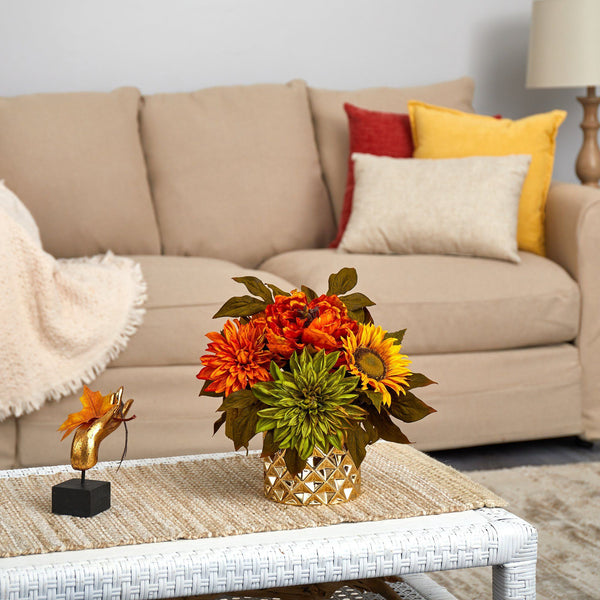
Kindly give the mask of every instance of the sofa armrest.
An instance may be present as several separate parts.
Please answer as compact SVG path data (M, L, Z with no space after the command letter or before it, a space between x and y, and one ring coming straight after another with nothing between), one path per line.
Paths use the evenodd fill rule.
M584 436L589 439L600 439L600 354L600 189L573 184L554 183L550 189L546 207L546 232L547 256L562 266L578 282L581 296L581 311L579 332L576 341L579 351L582 369L583 423Z
M597 251L600 241L600 231L597 227L598 215L600 208L600 190L586 186L564 183L553 183L550 188L546 206L546 249L548 257L562 266L574 279L579 280L579 258L585 259L585 255L592 251L594 244ZM593 252L590 256L592 260L598 252Z

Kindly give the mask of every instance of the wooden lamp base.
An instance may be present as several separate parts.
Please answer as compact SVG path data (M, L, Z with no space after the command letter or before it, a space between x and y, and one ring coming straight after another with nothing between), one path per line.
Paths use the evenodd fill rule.
M587 88L587 96L577 98L583 107L584 113L584 117L580 126L583 131L584 138L582 147L577 158L576 165L576 173L583 185L595 187L599 187L600 171L600 151L597 139L597 134L600 124L597 117L600 101L600 97L596 96L595 86L591 86Z

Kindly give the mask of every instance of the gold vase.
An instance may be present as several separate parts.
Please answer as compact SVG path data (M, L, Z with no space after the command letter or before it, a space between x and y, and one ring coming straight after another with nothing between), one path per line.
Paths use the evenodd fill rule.
M304 470L296 476L292 476L287 469L284 457L284 451L277 452L272 459L268 457L264 458L264 491L267 498L273 501L290 505L325 505L341 503L357 498L360 493L360 468L356 466L349 453L340 451L332 447L327 454L316 448L308 459Z

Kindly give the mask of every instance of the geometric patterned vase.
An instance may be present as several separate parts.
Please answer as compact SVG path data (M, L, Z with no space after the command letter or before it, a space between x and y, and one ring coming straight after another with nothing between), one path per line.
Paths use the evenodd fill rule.
M354 499L360 494L360 469L355 464L348 452L342 452L332 447L328 454L315 447L313 454L308 458L305 469L296 476L292 476L287 469L284 458L284 451L278 451L272 459L268 457L264 458L264 491L267 498L276 502L291 505L325 505L341 503Z

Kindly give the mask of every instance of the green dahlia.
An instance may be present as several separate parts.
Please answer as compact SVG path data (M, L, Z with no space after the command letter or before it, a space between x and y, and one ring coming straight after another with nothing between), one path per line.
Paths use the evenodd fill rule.
M346 367L343 366L332 372L339 357L339 352L326 353L322 350L313 356L305 349L299 357L295 352L290 359L290 372L283 371L272 361L270 370L274 381L256 383L252 390L257 399L268 406L258 412L257 432L273 431L273 440L280 449L295 449L302 460L306 460L312 453L315 446L326 452L333 446L341 450L344 437L344 431L357 425L366 415L365 410L351 403L358 397L357 388L359 377L346 377Z

